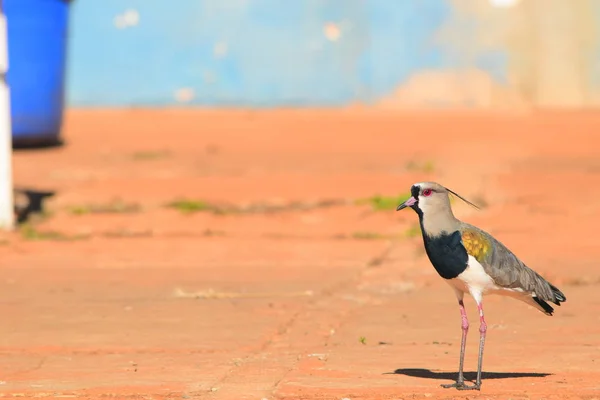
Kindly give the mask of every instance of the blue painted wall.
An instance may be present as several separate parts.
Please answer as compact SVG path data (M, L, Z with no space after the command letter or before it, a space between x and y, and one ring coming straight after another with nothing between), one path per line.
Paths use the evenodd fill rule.
M178 104L253 106L303 105L342 105L357 101L370 102L388 94L418 71L450 68L454 65L442 46L434 41L434 35L453 13L449 3L443 0L392 1L388 0L224 0L75 0L72 6L68 68L68 104L78 106L156 106ZM479 53L476 64L500 80L504 79L505 58L501 51ZM334 23L328 38L327 23ZM128 15L131 21L128 27L123 21ZM336 27L340 37L335 40Z

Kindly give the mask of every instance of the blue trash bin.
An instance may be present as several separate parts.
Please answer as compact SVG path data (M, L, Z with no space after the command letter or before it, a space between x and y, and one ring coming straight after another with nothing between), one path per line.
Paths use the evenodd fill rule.
M11 94L11 109L13 145L16 147L32 145L53 145L61 142L60 135L63 118L65 90L65 71L67 40L69 0L2 0L4 12L7 18L8 32L9 69L7 79Z

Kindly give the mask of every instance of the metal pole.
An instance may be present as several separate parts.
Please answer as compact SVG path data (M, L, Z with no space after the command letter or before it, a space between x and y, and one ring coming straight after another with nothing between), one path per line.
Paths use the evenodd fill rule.
M2 0L0 0L0 229L13 230L14 226L13 199L12 170L12 131L10 109L10 92L6 77L8 70L8 49L7 22L3 7Z

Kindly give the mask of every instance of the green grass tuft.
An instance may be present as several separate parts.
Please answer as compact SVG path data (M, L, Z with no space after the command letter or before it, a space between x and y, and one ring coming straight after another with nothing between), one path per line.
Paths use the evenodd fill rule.
M171 155L168 151L162 150L164 151L142 151L133 153L132 158L137 161L144 161L160 159L169 157Z
M370 240L385 239L386 237L385 235L374 232L355 232L351 235L353 239L366 240Z
M426 161L422 166L422 171L426 173L430 173L434 172L435 168L435 166L433 162L431 161Z
M115 213L135 213L140 211L142 207L138 204L132 203L126 203L120 200L115 200L111 202L104 204L96 204L78 205L72 206L68 208L69 212L74 215L98 214Z
M167 204L166 207L174 209L179 211L185 214L190 214L198 212L212 212L219 213L219 209L215 206L207 202L200 200L180 199Z
M370 198L360 199L355 202L359 205L365 204L369 204L374 211L388 211L395 210L397 207L399 205L408 199L412 195L409 193L399 195L395 196L386 196L376 195Z
M85 235L67 235L63 233L55 231L41 231L37 229L33 226L29 224L23 224L19 230L21 235L24 240L37 241L69 241L86 239L88 237Z
M413 238L421 235L421 229L419 225L418 224L414 224L411 226L405 231L404 236L408 238Z
M435 168L435 164L431 161L430 160L422 163L418 163L414 161L409 161L406 165L406 169L409 171L416 171L426 173L430 173L434 172Z

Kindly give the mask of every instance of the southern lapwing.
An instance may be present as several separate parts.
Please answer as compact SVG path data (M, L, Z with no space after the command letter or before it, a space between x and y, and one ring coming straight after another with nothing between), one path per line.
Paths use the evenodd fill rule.
M411 188L411 197L402 204L397 207L398 211L410 206L418 215L427 256L439 275L453 288L457 298L462 322L462 332L458 378L456 383L441 385L446 388L456 388L460 390L474 389L479 390L481 386L482 363L487 326L485 321L482 300L484 294L495 294L507 296L520 300L551 317L554 310L548 302L558 305L567 300L563 293L537 273L528 267L501 243L489 234L478 228L458 220L453 214L450 203L449 194L453 194L470 205L479 208L451 190L435 182L415 183ZM477 375L475 385L467 385L464 380L463 368L466 340L469 325L463 299L465 293L471 294L477 304L480 320L480 338Z

